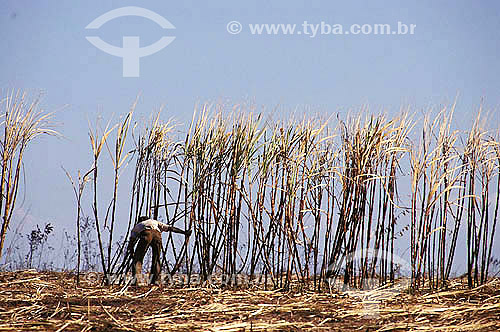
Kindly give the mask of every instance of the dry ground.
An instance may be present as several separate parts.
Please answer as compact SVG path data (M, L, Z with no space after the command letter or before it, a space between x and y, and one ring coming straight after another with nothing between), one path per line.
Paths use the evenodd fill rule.
M467 290L459 280L455 280L452 287L446 291L428 292L415 296L410 295L406 292L379 290L368 292L328 293L245 290L223 290L212 288L179 289L153 286L130 288L90 286L85 280L79 288L75 287L75 276L62 273L40 273L33 271L0 273L0 331L224 331L438 331L500 331L500 279L495 279L476 290Z

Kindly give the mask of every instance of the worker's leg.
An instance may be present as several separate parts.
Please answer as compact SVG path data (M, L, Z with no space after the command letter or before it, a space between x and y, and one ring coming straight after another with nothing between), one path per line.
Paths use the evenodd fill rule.
M145 230L140 233L138 243L136 249L134 253L132 274L134 279L133 283L135 284L137 283L137 279L142 272L142 268L143 260L148 248L152 241L153 236L151 230Z
M151 276L150 274L151 279L151 283L154 284L160 281L159 279L161 270L160 261L162 244L161 233L157 231L152 231L152 240L151 244L153 253L152 253Z

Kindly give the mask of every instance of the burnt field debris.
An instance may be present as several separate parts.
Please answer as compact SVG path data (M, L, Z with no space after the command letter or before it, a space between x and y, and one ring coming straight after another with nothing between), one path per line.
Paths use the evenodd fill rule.
M437 291L424 290L418 294L411 294L407 291L389 292L383 288L362 292L354 290L347 291L333 290L329 292L266 290L255 288L229 288L205 287L187 288L102 286L83 274L79 287L73 273L24 271L0 273L0 330L5 331L161 331L320 331L351 330L372 331L495 331L500 329L500 280L494 279L474 289L468 288L466 279L453 279L448 288Z

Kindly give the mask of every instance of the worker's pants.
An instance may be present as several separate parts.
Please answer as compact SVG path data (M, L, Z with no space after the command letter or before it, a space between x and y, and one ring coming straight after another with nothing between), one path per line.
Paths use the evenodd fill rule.
M161 233L155 230L143 230L139 235L139 240L134 254L133 263L133 267L132 271L135 282L138 275L139 276L142 272L142 266L144 257L150 245L152 247L152 251L151 278L151 283L153 284L157 282L160 275L160 257L162 244Z

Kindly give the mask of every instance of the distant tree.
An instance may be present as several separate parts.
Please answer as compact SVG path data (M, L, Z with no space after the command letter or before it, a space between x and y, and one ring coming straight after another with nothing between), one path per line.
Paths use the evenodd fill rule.
M39 261L38 267L40 267L41 262L42 258L42 254L44 253L44 247L47 242L49 235L53 232L53 227L50 223L46 223L42 231L38 225L35 227L37 228L32 230L30 234L27 236L29 244L29 251L26 256L27 265L28 269L33 267L33 255L39 248L39 257L38 261Z

